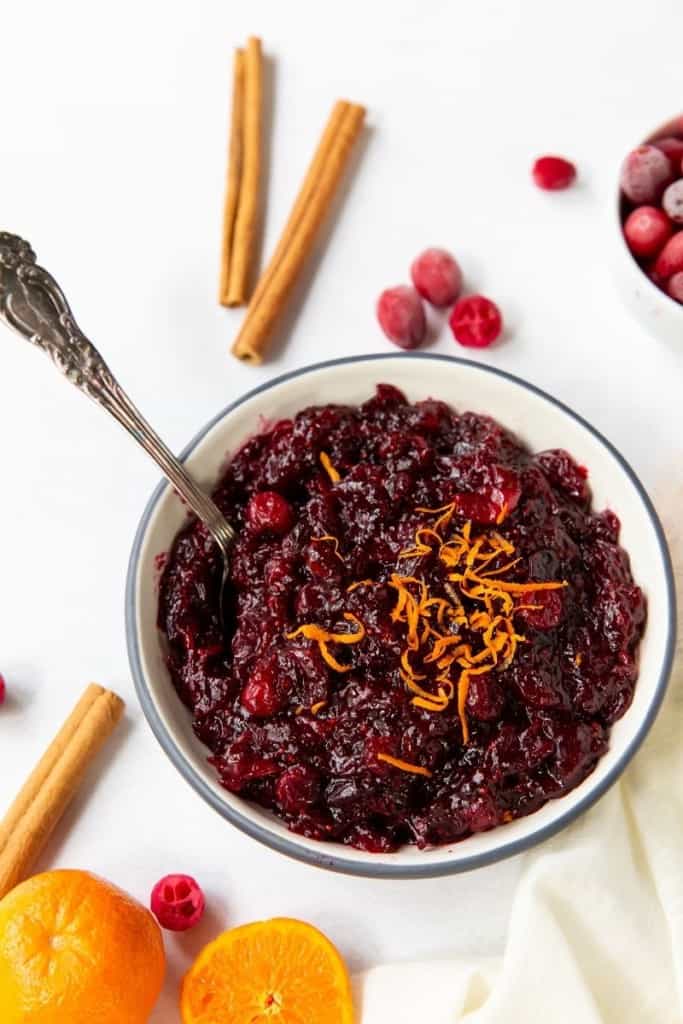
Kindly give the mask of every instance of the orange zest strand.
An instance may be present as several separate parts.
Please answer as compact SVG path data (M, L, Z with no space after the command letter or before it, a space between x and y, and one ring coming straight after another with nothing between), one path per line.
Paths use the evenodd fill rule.
M333 465L329 456L326 452L320 452L319 459L321 464L333 484L337 483L341 480L341 476L337 469Z
M357 627L356 633L348 633L330 632L315 624L304 624L286 635L286 639L290 640L300 636L318 643L321 656L332 669L341 673L350 671L351 666L343 665L330 653L328 644L332 642L344 645L353 644L361 641L366 636L366 631L362 622L352 613L346 612L342 615L346 621Z
M340 543L338 538L332 535L327 534L317 537L313 537L310 539L314 542L332 541L334 545L334 553L339 560L343 562L343 558L339 551Z
M326 641L319 641L319 647L320 653L324 661L336 672L343 673L350 671L351 666L340 663L330 652Z
M315 703L310 707L310 711L312 715L317 715L320 710L327 704L327 701L323 700Z
M355 582L351 584L347 587L347 593L351 592L358 588L362 586L370 586L375 585L375 581L371 579L364 579Z
M432 773L427 769L419 765L415 765L387 754L379 753L377 759L401 770L409 773L431 777Z

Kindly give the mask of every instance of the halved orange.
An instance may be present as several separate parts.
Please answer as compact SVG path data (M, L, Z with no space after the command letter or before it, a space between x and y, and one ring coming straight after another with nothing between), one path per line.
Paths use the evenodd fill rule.
M313 926L293 919L279 918L230 929L205 947L184 979L181 994L181 1011L183 1024L308 1024L353 1024L354 1015L349 976L343 959L329 940Z

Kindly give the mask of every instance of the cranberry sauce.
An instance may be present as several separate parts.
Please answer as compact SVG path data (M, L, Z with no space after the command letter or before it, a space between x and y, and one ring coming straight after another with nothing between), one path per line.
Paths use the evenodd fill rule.
M195 732L212 752L211 762L226 788L272 810L294 831L316 839L340 841L367 851L393 851L406 842L422 847L453 841L526 815L581 783L607 749L611 724L630 706L637 675L637 649L645 622L645 601L630 572L628 556L618 545L619 522L612 512L592 513L585 472L563 450L532 454L491 418L470 413L458 415L443 402L428 400L411 405L396 388L383 384L365 405L312 407L249 441L231 460L214 498L240 532L232 553L225 639L218 618L219 559L203 526L193 521L176 538L160 584L159 626L168 639L168 664L176 690L192 712Z

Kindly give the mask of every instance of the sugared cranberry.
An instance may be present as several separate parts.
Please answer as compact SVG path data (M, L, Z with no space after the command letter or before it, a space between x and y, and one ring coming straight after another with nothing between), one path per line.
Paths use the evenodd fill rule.
M286 769L276 783L276 796L279 803L285 812L295 814L304 812L317 801L320 795L320 779L316 770L309 766L299 764Z
M683 138L679 138L672 136L669 136L652 141L652 145L663 152L669 159L674 167L678 166L683 160Z
M163 878L154 886L151 896L151 909L164 929L176 932L183 932L195 926L202 918L205 908L205 897L200 887L193 877L182 874L171 874Z
M668 186L664 193L662 200L662 204L664 211L673 222L677 224L683 224L683 177Z
M292 507L288 501L275 491L262 491L253 495L249 501L246 511L246 518L249 527L254 534L273 533L280 536L286 534L294 524L294 513Z
M490 346L499 336L502 329L502 318L499 308L489 299L480 295L472 295L459 299L456 303L449 318L449 323L455 339L463 346L480 348Z
M5 702L6 694L6 685L4 677L0 673L0 705Z
M441 248L428 248L413 263L411 269L411 277L415 287L422 297L436 307L445 307L454 303L460 292L462 285L462 274L458 264L451 254Z
M668 281L671 276L683 270L683 230L673 235L666 243L656 259L653 269L654 274L661 279Z
M631 251L638 256L652 256L657 254L670 236L673 230L669 219L660 208L652 206L640 206L631 212L624 224L624 235Z
M268 717L277 713L284 705L283 697L278 686L275 666L269 658L258 662L241 692L241 704L252 715L256 717Z
M667 287L668 295L680 303L683 303L683 272L678 272L672 276L669 280Z
M640 145L628 155L622 167L621 176L621 188L628 199L637 204L652 204L659 200L664 190L674 177L671 161L661 150L652 145Z
M576 169L574 164L562 157L548 155L538 158L535 162L532 169L532 174L534 181L538 187L544 190L562 190L570 186L576 178Z
M387 338L403 349L414 349L422 343L426 334L426 320L424 308L418 292L410 286L403 285L384 290L377 303L377 316L381 327Z

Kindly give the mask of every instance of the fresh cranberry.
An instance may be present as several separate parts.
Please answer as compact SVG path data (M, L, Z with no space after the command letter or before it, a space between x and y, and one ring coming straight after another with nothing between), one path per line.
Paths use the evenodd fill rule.
M645 144L638 147L628 155L622 167L621 176L621 188L628 199L637 204L651 204L659 201L664 190L674 177L671 161L661 150L652 145Z
M654 274L661 279L668 281L671 276L683 270L683 229L672 236L666 243L656 259L653 269Z
M683 224L683 177L668 186L664 193L662 200L662 204L664 211L673 222L677 224Z
M6 694L6 685L4 677L0 673L0 705L5 702Z
M538 187L544 190L563 190L570 186L576 178L576 169L574 164L562 157L556 156L543 156L536 160L532 169L532 174L534 181Z
M667 287L668 295L680 303L683 303L683 272L679 272L670 277Z
M275 667L271 659L258 662L241 692L241 704L252 715L259 718L272 716L282 709L285 703L278 687Z
M414 349L422 343L426 334L426 318L424 308L418 292L409 285L401 285L385 290L381 295L377 304L377 316L381 327L387 338L403 349Z
M276 796L279 803L285 812L295 814L304 812L317 801L320 795L320 778L318 772L309 766L298 764L285 770L278 780L276 786Z
M451 254L440 248L429 248L416 258L411 267L411 277L415 287L422 297L436 307L445 307L454 303L460 292L462 285L462 274L458 264Z
M652 141L652 145L663 152L669 159L674 166L678 166L683 160L683 138L679 138L672 136L669 136Z
M624 235L631 251L638 256L653 256L659 252L672 233L672 227L669 218L659 207L649 206L640 206L630 213L624 224Z
M182 874L171 874L163 878L154 886L151 896L151 909L164 929L176 932L183 932L197 925L203 916L205 908L205 897L199 885L192 877Z
M499 336L502 329L502 317L499 309L492 301L482 295L472 295L459 299L456 303L449 318L449 323L455 339L463 346L480 348L490 346Z
M275 491L261 491L252 496L247 506L246 513L247 522L253 534L272 533L279 535L284 535L290 530L294 523L294 513L292 507L288 501Z

